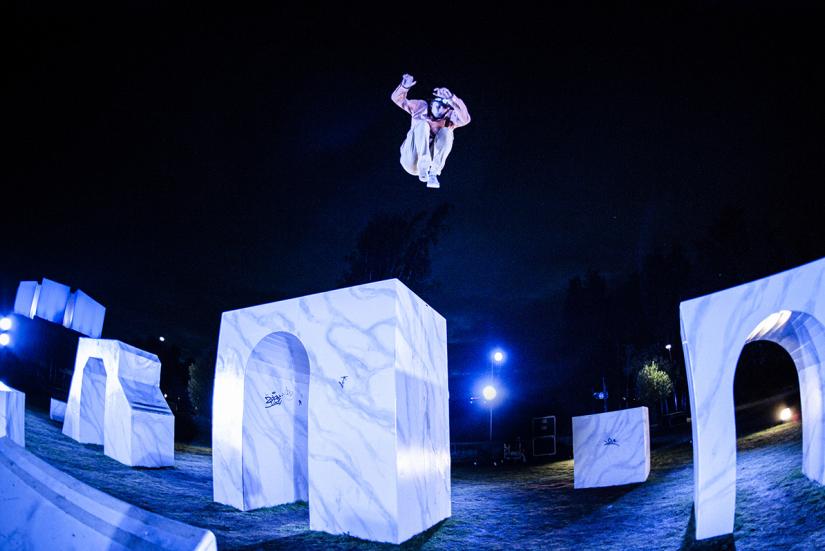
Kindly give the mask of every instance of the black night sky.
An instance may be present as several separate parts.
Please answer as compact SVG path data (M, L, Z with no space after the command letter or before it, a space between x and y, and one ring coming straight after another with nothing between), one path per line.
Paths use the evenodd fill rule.
M682 258L690 265L690 279L675 289L674 279L661 276L651 293L672 297L652 315L664 322L638 339L653 345L678 339L678 301L764 276L825 256L821 193L825 177L825 89L821 8L800 4L708 3L622 10L612 3L592 10L547 7L542 15L522 9L464 12L434 4L347 12L280 10L246 14L142 8L131 11L89 12L19 8L6 27L12 30L4 91L6 142L3 167L4 252L0 264L1 304L8 309L19 281L46 277L85 291L107 307L104 337L128 341L162 334L195 357L215 349L222 311L338 288L359 233L376 214L428 211L447 201L453 207L446 230L432 253L432 289L420 295L448 319L452 400L468 396L492 346L504 346L511 405L522 392L548 413L555 411L553 389L572 375L564 305L573 278L596 272L609 289L618 289L644 271L653 258ZM406 71L418 78L410 97L424 97L436 86L447 86L467 103L473 122L455 132L455 144L437 190L429 190L400 167L397 154L410 120L388 97Z

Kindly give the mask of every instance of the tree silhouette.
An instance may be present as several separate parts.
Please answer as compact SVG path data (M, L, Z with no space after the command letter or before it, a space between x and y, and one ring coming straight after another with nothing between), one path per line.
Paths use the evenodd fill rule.
M450 203L443 203L430 212L425 210L412 214L381 213L373 217L359 234L355 250L344 258L349 265L341 283L345 286L396 278L412 288L420 289L430 285L429 277L431 272L431 253L446 228L446 220L453 207Z

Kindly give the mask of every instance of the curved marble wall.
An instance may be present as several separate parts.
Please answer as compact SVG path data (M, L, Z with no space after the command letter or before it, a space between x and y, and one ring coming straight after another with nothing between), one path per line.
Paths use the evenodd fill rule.
M217 549L215 537L211 531L195 527L154 514L124 502L95 489L60 471L6 438L0 438L0 549L53 550L148 550L152 549L210 551Z

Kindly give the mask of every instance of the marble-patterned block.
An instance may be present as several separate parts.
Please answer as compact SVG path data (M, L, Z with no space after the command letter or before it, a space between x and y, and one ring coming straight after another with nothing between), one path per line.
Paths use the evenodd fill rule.
M213 403L213 484L215 501L246 510L302 500L309 501L310 528L336 534L345 533L368 540L401 543L451 515L446 320L397 280L387 280L223 313L221 322Z
M39 296L40 288L40 284L35 281L20 281L14 303L14 313L30 318L34 317L36 312L37 300Z
M25 394L4 384L1 380L0 383L0 438L7 437L20 446L25 447Z
M5 438L0 438L0 549L43 550L171 550L213 551L217 549L215 536L211 531L191 526L141 509L93 488L62 472Z
M72 307L71 316L64 325L69 328L89 337L98 338L101 336L105 315L105 307L104 307L81 290L77 290L72 295Z
M784 347L793 359L799 375L803 440L802 473L820 483L825 483L825 418L823 407L825 396L825 326L825 258L763 279L680 303L681 328L691 406L694 468L694 505L697 540L731 533L733 529L736 489L736 435L733 396L734 373L743 345L754 340L770 340Z
M650 471L650 437L648 411L647 406L576 417L572 417L574 465L574 489L610 486L642 482L647 479Z
M55 421L62 422L65 420L66 402L50 398L50 419Z
M173 466L174 462L174 418L159 387L161 365L157 356L115 340L79 338L75 366L66 407L63 433L82 443L102 444L106 455L129 466L155 467Z
M36 307L36 315L41 318L54 323L62 324L64 320L66 308L70 297L71 291L69 286L44 278L40 286Z

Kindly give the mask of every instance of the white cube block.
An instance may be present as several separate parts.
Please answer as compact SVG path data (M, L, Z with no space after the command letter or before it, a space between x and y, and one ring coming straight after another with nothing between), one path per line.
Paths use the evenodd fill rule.
M602 487L642 482L646 480L650 471L650 440L648 410L647 406L584 416L573 417L574 488Z
M55 421L62 422L65 420L66 402L61 401L51 398L50 401L50 419Z
M224 313L221 323L214 394L213 439L213 478L214 500L244 510L309 499L310 528L336 534L344 533L374 541L400 543L451 515L446 320L397 280L388 280Z
M4 384L1 380L0 383L0 438L7 437L20 446L25 448L25 394Z

